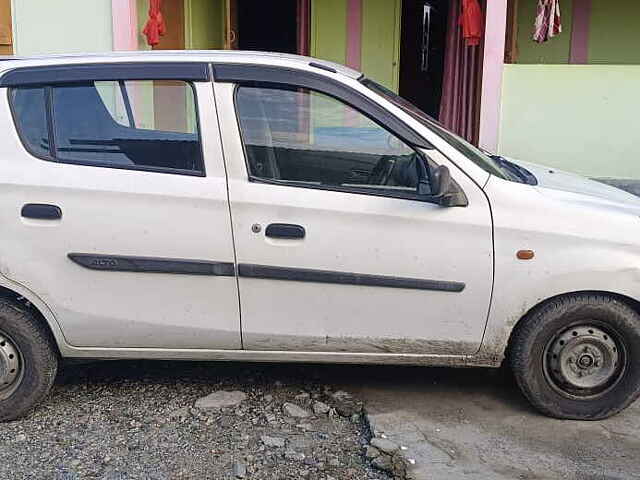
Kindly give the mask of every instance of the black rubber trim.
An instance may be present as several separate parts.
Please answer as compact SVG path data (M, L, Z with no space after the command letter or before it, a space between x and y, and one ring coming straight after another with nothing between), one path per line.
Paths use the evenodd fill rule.
M266 236L271 238L294 239L301 239L305 238L306 232L305 228L299 225L291 224L274 223L267 226L265 233Z
M310 61L309 66L316 68L333 73L337 73L337 70L333 68L323 64L316 62L311 62Z
M108 63L53 65L47 66L18 67L5 73L0 79L0 87L8 87L96 81L141 80L163 80L210 81L210 75L207 63L190 62L131 62L127 63Z
M92 270L128 272L155 273L219 276L235 276L234 264L230 262L217 262L198 260L190 260L163 258L95 254L75 253L69 253L68 258L79 265Z
M323 283L404 289L427 290L450 292L462 292L465 287L465 283L434 280L363 274L343 272L307 269L245 264L238 264L238 275L241 277L290 281Z
M55 205L43 204L25 204L21 210L21 216L25 218L37 219L52 220L62 219L62 211L59 207Z
M420 135L381 106L357 91L323 74L281 67L244 64L213 64L213 74L216 82L229 82L252 86L271 86L295 88L307 88L331 96L348 104L362 113L407 143L422 148L433 149L432 145Z

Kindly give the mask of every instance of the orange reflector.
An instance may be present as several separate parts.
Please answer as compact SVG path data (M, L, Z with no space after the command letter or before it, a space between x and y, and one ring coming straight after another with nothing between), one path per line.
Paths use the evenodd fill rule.
M533 259L535 255L533 250L519 250L517 253L517 258L521 260L528 260Z

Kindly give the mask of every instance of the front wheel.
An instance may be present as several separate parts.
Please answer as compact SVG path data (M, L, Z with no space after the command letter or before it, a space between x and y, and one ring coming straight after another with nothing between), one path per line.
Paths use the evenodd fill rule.
M640 396L640 315L623 302L605 295L587 294L576 294L552 300L534 311L517 326L511 341L509 359L517 382L524 394L537 409L550 416L563 419L590 420L603 419L622 411Z
M0 298L0 422L19 418L41 401L49 391L55 379L58 365L58 355L50 334L33 314L6 300Z

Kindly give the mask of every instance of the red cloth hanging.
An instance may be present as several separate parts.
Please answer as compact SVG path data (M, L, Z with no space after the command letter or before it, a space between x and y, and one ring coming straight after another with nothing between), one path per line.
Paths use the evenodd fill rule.
M478 0L462 0L462 8L460 18L460 24L462 27L462 33L466 46L475 46L480 45L484 29L484 16Z
M539 43L546 42L562 32L560 8L559 0L538 0L538 3L533 40Z
M149 18L143 30L143 34L147 37L147 42L150 46L154 46L160 44L160 36L163 36L166 32L166 25L161 10L161 0L150 0L149 14Z

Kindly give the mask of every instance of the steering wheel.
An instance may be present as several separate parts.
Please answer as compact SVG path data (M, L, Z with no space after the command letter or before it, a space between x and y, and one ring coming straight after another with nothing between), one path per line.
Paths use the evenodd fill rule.
M396 163L396 157L391 155L385 155L380 158L375 166L372 170L367 181L368 185L387 185Z

